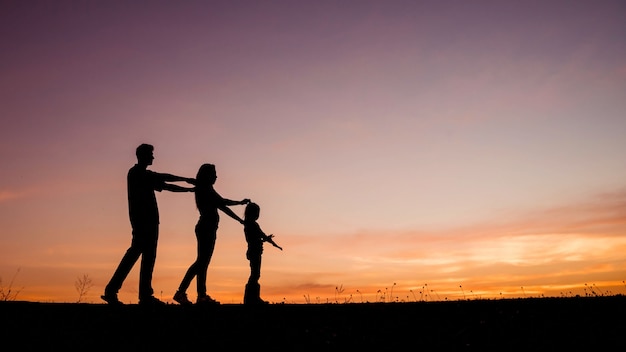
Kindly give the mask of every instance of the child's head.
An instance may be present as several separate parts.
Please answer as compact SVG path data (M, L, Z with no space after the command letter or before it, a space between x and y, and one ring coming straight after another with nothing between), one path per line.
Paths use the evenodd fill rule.
M258 219L260 214L260 208L258 204L251 202L246 205L245 212L244 211L245 220L248 220L253 221Z

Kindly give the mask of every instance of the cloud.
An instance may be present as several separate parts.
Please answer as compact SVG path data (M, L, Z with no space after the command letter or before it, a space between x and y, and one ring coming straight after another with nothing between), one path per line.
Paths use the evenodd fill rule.
M0 202L2 202L15 199L20 197L20 194L15 192L0 190Z
M596 277L605 280L617 280L626 266L623 257L626 241L623 235L626 231L626 191L616 191L592 196L578 203L524 213L506 221L498 222L494 221L453 228L432 230L416 229L403 231L393 230L367 230L349 234L335 234L316 237L316 241L299 240L291 244L291 250L303 254L298 259L306 265L312 253L325 253L327 260L315 266L320 270L335 271L334 281L357 285L361 283L373 286L377 283L384 284L390 280L399 282L404 286L426 281L455 286L450 280L460 283L470 281L483 286L485 290L495 287L531 285L567 284L579 286L581 282Z

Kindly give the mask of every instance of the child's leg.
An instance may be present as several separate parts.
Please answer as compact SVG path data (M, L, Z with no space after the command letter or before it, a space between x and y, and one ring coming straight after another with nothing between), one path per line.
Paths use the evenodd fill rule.
M250 262L250 269L251 269L249 278L245 288L244 299L244 304L253 304L264 303L260 297L260 287L259 283L260 275L261 253L252 253L248 252L248 258Z

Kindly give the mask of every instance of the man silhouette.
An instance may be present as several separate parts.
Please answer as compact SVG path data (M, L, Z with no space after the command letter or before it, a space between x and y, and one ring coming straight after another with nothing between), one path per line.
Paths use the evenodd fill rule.
M132 228L132 240L130 246L122 258L110 281L105 288L104 294L100 297L109 304L123 304L118 298L117 294L127 276L141 255L139 286L139 304L165 304L153 296L152 277L156 257L159 225L159 215L156 198L154 191L193 192L195 187L183 187L166 182L183 181L192 184L196 184L194 179L163 173L159 173L146 169L154 160L153 152L154 146L147 144L140 144L136 150L137 164L130 168L127 177L127 184L129 215Z

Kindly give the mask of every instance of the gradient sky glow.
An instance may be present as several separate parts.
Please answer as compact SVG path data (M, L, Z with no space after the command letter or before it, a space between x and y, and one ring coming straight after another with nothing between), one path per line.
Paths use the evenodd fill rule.
M261 206L260 224L285 250L265 247L261 277L262 297L273 302L296 302L449 299L602 293L626 293L626 21L626 4L622 1L228 1L60 1L3 1L0 5L0 171L0 276L3 288L20 289L19 300L71 302L79 298L73 283L87 273L94 283L85 301L96 302L130 242L125 180L127 171L135 162L134 150L141 142L155 145L153 170L192 177L203 162L217 164L217 192L230 199L250 198ZM160 240L153 285L157 296L169 302L188 266L196 259L194 228L198 214L191 194L158 193L161 216ZM208 294L225 303L240 303L249 271L242 227L222 214L216 249L208 273ZM121 289L120 300L137 301L138 264ZM195 300L195 281L187 292ZM243 216L243 207L232 208Z

